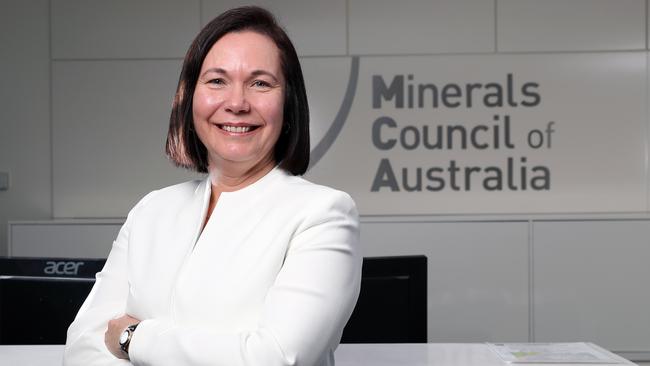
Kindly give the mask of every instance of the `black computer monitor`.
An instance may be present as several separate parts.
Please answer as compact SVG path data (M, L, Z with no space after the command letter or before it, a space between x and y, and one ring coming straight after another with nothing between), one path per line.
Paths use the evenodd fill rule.
M422 256L409 256L364 258L363 262L361 290L356 306L344 330L341 343L427 343L427 257Z
M95 273L102 268L105 260L90 259L16 258L0 258L0 344L65 344L67 329L93 286Z
M68 327L94 284L94 275L103 267L105 260L98 259L0 258L0 344L64 344ZM342 343L427 343L427 262L425 256L401 256L397 257L386 257L364 258L363 262L361 292L354 311L343 332Z

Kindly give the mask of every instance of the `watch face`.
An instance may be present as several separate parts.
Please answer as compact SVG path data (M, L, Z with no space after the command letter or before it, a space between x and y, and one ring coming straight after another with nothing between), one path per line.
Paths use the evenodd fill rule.
M120 335L119 341L120 345L122 345L128 340L129 332L130 331L126 330Z

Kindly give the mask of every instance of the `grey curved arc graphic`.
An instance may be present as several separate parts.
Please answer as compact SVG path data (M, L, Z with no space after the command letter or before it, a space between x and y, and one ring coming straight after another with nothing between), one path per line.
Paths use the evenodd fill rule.
M348 117L356 92L359 74L359 56L353 56L351 62L351 66L349 79L346 91L340 108L332 124L321 140L310 153L311 158L310 159L309 169L311 169L325 154L333 144L341 131Z

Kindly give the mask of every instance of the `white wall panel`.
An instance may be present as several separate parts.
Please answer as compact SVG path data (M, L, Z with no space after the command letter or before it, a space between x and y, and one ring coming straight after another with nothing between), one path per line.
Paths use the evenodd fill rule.
M591 341L613 351L650 351L650 294L648 290L650 247L650 220L631 221L559 221L539 222L534 224L534 317L535 340L540 342Z
M59 222L53 221L44 221L40 222L22 222L10 223L9 230L10 245L8 254L15 257L46 257L69 258L106 258L111 250L113 241L115 240L123 222L119 221L106 221L102 222L94 221Z
M223 12L231 8L244 5L256 5L266 8L271 11L286 30L300 56L323 55L346 55L346 0L333 0L329 1L309 0L298 1L294 0L257 0L245 2L237 0L202 0L202 24L204 25Z
M570 51L593 50L631 50L644 49L646 44L645 37L645 0L546 0L542 1L532 0L497 0L497 35L498 51Z
M183 57L193 38L199 30L199 1L169 0L146 0L142 1L116 0L109 1L95 0L52 0L52 46L53 58L80 58L84 59L113 58L138 58Z
M48 0L2 0L0 7L0 171L9 173L10 186L8 191L0 191L0 255L6 254L7 234L7 220L43 218L48 218L51 214L51 193L49 97L49 57Z
M381 0L350 0L349 9L349 50L351 54L409 54L467 52L494 52L494 2L481 0L407 0L403 1Z
M173 167L163 154L172 100L180 70L180 61L109 61L71 62L54 62L53 69L53 110L54 217L124 217L141 196L154 189L184 180L190 175L183 170Z
M445 222L393 223L364 221L361 225L362 252L364 256L375 256L425 254L428 260L428 342L528 341L528 230L526 222Z

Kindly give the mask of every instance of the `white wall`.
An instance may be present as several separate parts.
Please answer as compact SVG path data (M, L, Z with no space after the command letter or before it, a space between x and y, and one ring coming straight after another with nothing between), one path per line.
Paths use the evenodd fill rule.
M559 309L576 309L598 299L595 284L610 284L620 298L638 292L640 296L621 304L616 313L627 313L650 330L650 320L638 305L648 305L647 271L633 269L644 265L650 253L647 229L650 201L648 171L648 105L648 27L650 20L647 0L412 0L404 1L344 0L328 1L256 1L275 12L294 40L303 62L309 93L316 141L336 115L346 89L351 56L359 56L364 65L425 57L441 64L476 63L476 70L481 70L479 59L510 60L518 57L536 61L550 71L566 60L617 60L634 60L634 74L627 73L623 62L612 75L624 75L618 85L621 90L641 90L635 100L611 101L630 123L639 122L631 157L620 166L636 165L629 181L617 181L630 197L626 212L599 211L598 215L559 206L544 210L545 215L524 214L508 215L509 210L480 211L485 215L473 215L469 209L443 212L465 212L455 216L363 216L365 255L424 253L429 257L429 332L431 341L522 340L560 340L554 329L569 338L595 336L591 339L618 351L650 352L648 331L634 327L628 338L598 333L615 325L581 327L600 318L610 307L595 307L577 324L559 321L581 313L562 313ZM200 27L226 8L243 3L238 1L186 0L153 1L5 0L0 3L0 172L10 172L10 190L0 192L0 255L7 253L7 221L18 220L94 218L123 218L136 200L148 191L193 176L170 166L163 155L163 144L170 105L184 51ZM325 161L313 176L354 176ZM580 262L583 251L592 259L583 264L593 276L571 271L572 258ZM353 147L340 150L343 139L333 146L332 154L354 154ZM616 207L616 197L600 197L606 203L597 207ZM569 297L570 288L585 287L584 296ZM516 321L500 328L492 322L507 319L510 314ZM563 151L564 155L578 154L586 145ZM571 249L563 261L553 260L571 245ZM581 183L580 188L587 192L597 187ZM618 258L613 268L606 267L609 258ZM647 345L630 342L632 335ZM598 142L609 138L599 131ZM586 161L587 167L599 162Z

